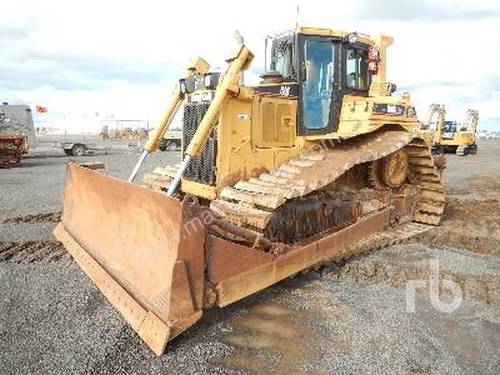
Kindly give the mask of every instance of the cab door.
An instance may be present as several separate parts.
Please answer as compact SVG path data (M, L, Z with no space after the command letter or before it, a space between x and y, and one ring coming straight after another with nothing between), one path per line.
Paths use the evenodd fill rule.
M318 135L334 132L338 126L338 118L340 113L341 91L339 53L339 42L332 38L326 37L306 36L298 34L299 86L299 108L298 135Z

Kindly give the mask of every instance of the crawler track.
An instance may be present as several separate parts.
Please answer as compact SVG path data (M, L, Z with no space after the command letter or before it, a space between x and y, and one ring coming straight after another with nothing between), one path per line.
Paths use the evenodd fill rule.
M326 261L316 265L310 269L305 269L302 273L306 273L313 269L316 270L326 267L328 269L336 268L340 264L344 264L354 258L394 245L408 243L427 232L434 227L431 225L412 222L389 228L383 232L370 236L350 247L346 249L346 251L331 258Z
M429 149L422 140L415 135L404 131L388 131L369 134L344 142L333 148L306 152L286 163L273 172L245 181L240 181L232 187L227 187L222 190L219 198L211 202L211 209L219 215L236 224L259 230L264 230L278 208L293 200L307 195L324 188L333 183L348 171L359 165L381 159L398 150L402 149L407 153L410 166L410 184L418 187L418 196L412 220L417 222L434 225L439 224L445 203L445 196L439 173L435 166Z
M296 223L291 225L300 226L312 216L315 216L315 209L302 215L286 216L287 212L296 213L308 206L321 207L321 199L330 195L318 193L346 180L346 175L356 170L357 174L366 172L366 183L363 187L358 184L353 190L360 191L367 187L372 188L372 194L361 193L361 199L370 199L374 190L379 189L383 193L392 189L374 187L368 172L375 161L383 159L399 150L403 150L408 158L409 169L406 184L416 191L410 218L413 222L438 226L445 208L445 194L439 171L436 167L429 148L417 134L399 130L373 132L344 141L334 147L319 147L310 149L271 172L262 174L259 177L237 182L234 186L226 187L221 191L219 197L210 204L211 210L224 220L253 231L258 234L266 236L271 232L277 233L285 230L275 223ZM153 173L146 176L145 181L150 186L161 189L167 188L178 167L159 168ZM336 222L340 220L319 219L322 225L316 233L329 229L323 226L333 223L340 226L352 224L352 214L357 208L344 205L333 207L344 211L337 213L344 217L344 224ZM283 236L271 240L281 242ZM329 201L330 206L336 200L332 197ZM299 236L294 240L299 240L304 237Z

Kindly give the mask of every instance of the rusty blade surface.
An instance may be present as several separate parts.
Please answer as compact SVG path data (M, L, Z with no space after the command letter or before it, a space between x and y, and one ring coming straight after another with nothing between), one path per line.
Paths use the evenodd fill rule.
M54 233L64 244L82 268L148 344L158 353L162 352L171 334L170 330L178 332L177 321L199 318L201 294L199 275L203 273L203 244L204 232L194 233L188 238L181 237L181 232L187 219L185 203L161 193L137 186L77 165L69 163L67 169L62 220ZM172 285L173 280L179 284L179 279L183 285ZM178 306L183 306L182 312L178 313ZM186 269L191 272L182 278ZM174 300L180 298L185 301Z

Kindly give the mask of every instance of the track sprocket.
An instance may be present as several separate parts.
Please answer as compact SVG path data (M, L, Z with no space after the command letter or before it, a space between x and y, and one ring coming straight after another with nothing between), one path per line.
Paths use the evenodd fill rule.
M397 150L397 151L381 159L371 162L368 169L368 176L370 184L376 189L380 189L384 187L397 188L401 186L407 179L409 170L409 163L407 153L403 150Z

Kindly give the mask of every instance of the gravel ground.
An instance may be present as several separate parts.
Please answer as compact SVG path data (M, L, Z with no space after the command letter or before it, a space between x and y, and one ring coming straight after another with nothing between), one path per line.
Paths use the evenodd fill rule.
M7 264L0 269L2 285L17 285L15 290L1 289L0 294L2 305L0 322L1 342L3 373L135 373L140 374L163 373L234 373L242 372L309 373L355 372L370 373L495 373L499 371L500 316L498 307L467 299L453 314L443 314L432 308L425 292L417 296L415 315L405 311L405 290L382 281L357 280L352 272L346 275L312 273L280 284L223 310L216 309L208 313L201 323L171 343L168 354L158 357L152 354L71 261L66 259L58 262L16 265Z
M478 155L465 158L449 157L445 178L452 200L443 227L411 243L389 247L371 255L288 280L223 309L214 309L206 313L202 321L170 343L166 355L155 357L68 256L44 257L42 246L32 251L30 245L42 240L52 244L51 231L57 221L66 157L43 142L19 168L0 171L0 282L0 373L101 374L129 373L146 374L177 373L442 373L500 373L500 232L498 228L500 184L500 142L487 141L480 143ZM429 259L439 259L441 276L458 283L464 291L464 300L453 313L442 313L433 308L426 288L417 292L415 313L406 312L406 280L413 279L429 280ZM109 173L123 178L127 176L138 156L123 143L117 143L110 154L81 158L82 161L103 160ZM143 171L179 158L177 153L156 153L146 164ZM20 246L24 252L22 256L2 257L13 246ZM445 293L441 297L446 301L452 297ZM480 213L473 211L482 204ZM480 221L482 230L475 226Z
M29 156L22 160L22 167L0 170L0 182L2 189L0 197L0 241L16 241L20 239L19 233L22 233L22 240L54 239L51 235L55 222L48 220L36 220L36 215L60 212L66 162L70 160L81 162L103 161L106 166L106 172L123 179L127 178L139 156L137 149L128 147L127 142L114 142L111 146L111 151L106 155L101 151L96 156L67 157L62 150L53 148L51 144L59 139L52 137L46 140L40 139L38 147L31 152ZM181 155L177 152L159 152L151 155L146 160L142 169L142 173L150 171L159 165L166 165L178 160ZM97 143L99 140L90 140ZM30 220L24 220L33 216Z

